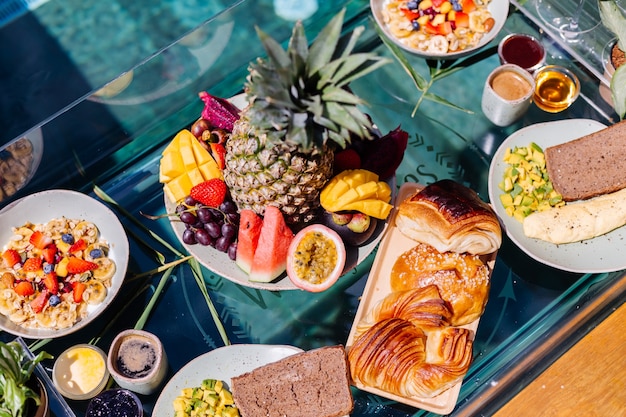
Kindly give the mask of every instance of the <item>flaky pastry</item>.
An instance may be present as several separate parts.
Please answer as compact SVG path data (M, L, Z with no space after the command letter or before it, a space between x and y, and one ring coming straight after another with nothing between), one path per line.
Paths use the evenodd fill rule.
M441 180L424 188L420 191L404 200L399 206L395 224L402 233L414 240L429 244L441 252L451 251L461 253L465 252L482 255L495 252L500 246L502 241L502 233L499 221L495 213L489 205L481 200L475 191L452 180Z
M424 243L419 244L400 255L392 267L390 281L392 291L402 291L434 285L437 287L442 299L448 302L453 315L449 318L451 325L458 326L470 323L481 316L487 303L490 286L489 268L481 260L478 256L465 253L441 252L429 245Z

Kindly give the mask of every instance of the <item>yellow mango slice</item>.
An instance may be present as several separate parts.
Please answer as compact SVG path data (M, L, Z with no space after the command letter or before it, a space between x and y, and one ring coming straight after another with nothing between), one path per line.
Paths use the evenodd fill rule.
M376 194L376 198L383 201L388 202L391 200L391 189L389 185L385 182L380 180L377 184L378 189Z
M163 183L163 182L167 182L177 177L182 174L185 170L182 159L180 153L176 152L167 152L161 157L160 164L159 181Z
M376 196L378 191L378 186L377 182L370 181L365 183L358 185L355 189L361 200L370 198Z
M164 191L172 203L175 203L181 200L188 195L193 185L187 173L185 173L172 180L164 185Z
M343 209L346 210L355 210L373 217L383 220L387 218L393 206L383 201L376 199L367 199L365 200L355 201L355 202L345 205Z
M199 166L199 169L205 181L213 178L218 178L223 179L223 173L219 168L215 160L211 159L211 160Z
M194 137L191 141L192 148L194 155L195 161L198 166L202 165L214 159L211 155L208 150L204 148L200 142Z
M202 173L198 167L196 167L187 171L187 174L192 185L193 186L201 183L205 181L205 178L204 178Z
M323 189L320 195L320 202L322 207L329 211L333 211L329 208L334 206L335 202L344 194L350 190L351 188L346 182L339 178L333 178L329 184Z
M361 169L351 170L344 171L345 175L341 177L343 179L352 187L356 188L358 186L372 181L377 183L378 179L378 175L370 171Z

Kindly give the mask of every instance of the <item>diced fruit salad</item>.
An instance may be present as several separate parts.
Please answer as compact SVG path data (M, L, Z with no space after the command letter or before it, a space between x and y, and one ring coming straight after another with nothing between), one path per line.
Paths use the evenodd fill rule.
M499 183L499 187L504 193L500 195L500 202L504 206L506 213L521 222L529 215L536 211L544 211L554 207L561 206L565 204L560 194L554 189L547 172L544 152L540 146L533 142L526 146L518 146L506 149L503 161L508 165L504 173L503 180Z
M226 388L221 380L207 379L198 387L183 388L179 396L174 399L173 405L175 417L201 417L205 416L226 417L239 417L240 413L234 404L232 393Z
M491 0L387 0L384 4L382 12L385 23L390 33L408 47L421 51L438 54L442 54L459 51L476 46L484 35L493 29L495 21L487 7Z

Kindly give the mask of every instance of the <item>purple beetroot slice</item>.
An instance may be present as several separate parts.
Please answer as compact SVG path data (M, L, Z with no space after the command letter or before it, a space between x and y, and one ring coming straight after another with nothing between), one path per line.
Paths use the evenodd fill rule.
M226 99L213 96L205 92L200 92L198 95L205 105L201 115L202 118L207 120L214 127L226 130L232 132L234 124L239 118L239 114L240 110Z
M366 141L362 143L363 147L361 151L362 168L377 173L382 181L392 177L402 161L408 142L408 133L397 127L396 129L378 139L371 141Z

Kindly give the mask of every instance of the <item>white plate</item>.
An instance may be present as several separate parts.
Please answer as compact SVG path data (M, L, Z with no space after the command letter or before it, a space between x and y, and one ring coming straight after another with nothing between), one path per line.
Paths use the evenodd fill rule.
M241 345L231 345L215 349L192 360L176 373L167 383L156 402L152 416L166 416L173 415L173 400L180 395L182 389L200 386L203 380L209 378L223 381L230 390L231 378L253 370L262 366L303 351L297 347L282 345L239 344Z
M389 0L370 0L370 5L374 18L387 37L394 43L405 50L417 56L436 59L456 59L470 54L482 48L495 38L505 24L508 15L509 5L509 0L491 0L488 9L491 13L495 21L495 24L491 31L484 35L480 41L476 46L456 52L444 53L432 53L418 50L404 44L389 31L383 18L382 11L383 7Z
M38 223L45 223L53 219L62 217L71 218L79 218L93 222L100 230L101 238L110 244L110 250L109 255L116 265L116 271L112 279L110 288L104 301L97 305L89 306L87 316L72 327L60 330L23 328L14 323L5 316L0 314L0 328L12 334L32 339L56 338L67 335L85 327L106 309L110 305L123 283L126 272L129 256L129 243L124 229L116 215L106 206L97 200L79 192L67 190L49 190L26 196L9 204L0 211L0 222L3 226L0 230L0 247L4 248L12 235L12 227L19 227L27 222Z
M489 172L489 197L492 205L504 225L507 234L516 245L531 257L545 264L562 270L579 273L599 273L620 270L626 268L626 258L623 251L623 243L626 238L626 228L622 227L602 236L580 242L558 245L536 239L529 238L524 235L522 224L506 214L499 197L502 192L497 186L502 180L507 164L502 161L506 149L518 146L525 146L534 141L544 149L550 146L557 145L603 129L607 126L593 120L581 119L565 120L536 124L523 128L509 136L500 146L493 157Z

